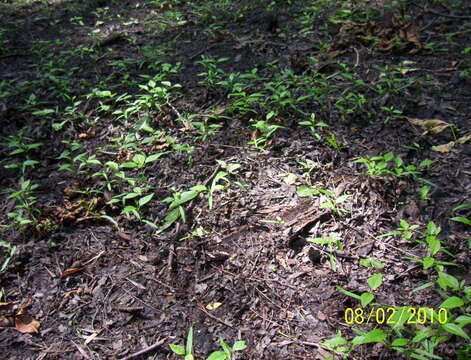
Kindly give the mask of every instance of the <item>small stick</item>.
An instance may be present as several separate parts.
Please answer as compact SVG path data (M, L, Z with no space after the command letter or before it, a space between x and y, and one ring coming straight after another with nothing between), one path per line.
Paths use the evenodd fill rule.
M214 320L221 323L222 324L228 327L233 328L234 328L234 326L228 322L217 317L211 314L204 309L201 305L200 310L203 312L208 316Z
M122 360L130 360L138 357L142 355L152 351L156 349L161 346L165 342L165 338L163 339L162 339L152 345L149 346L136 352L121 359Z

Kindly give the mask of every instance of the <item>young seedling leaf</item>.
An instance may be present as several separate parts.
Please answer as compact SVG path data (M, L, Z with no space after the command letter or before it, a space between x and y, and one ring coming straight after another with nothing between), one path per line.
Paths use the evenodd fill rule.
M376 290L378 288L382 285L382 274L380 273L378 273L368 278L367 282L369 286L372 290Z
M456 296L452 296L443 301L442 304L438 307L443 308L450 309L462 306L464 305L464 300Z
M451 333L452 334L459 336L466 339L466 340L470 341L471 339L465 331L458 325L454 323L443 324L442 327L443 329Z
M386 338L388 337L387 333L380 329L374 329L364 335L358 336L353 339L351 341L353 345L357 345L369 343L384 343Z
M241 340L235 342L232 348L233 351L241 351L246 349L247 347L245 341Z
M208 360L224 360L228 358L228 355L223 351L216 351L212 353L205 359Z
M360 298L360 300L362 307L365 307L374 300L374 295L368 292L363 292Z
M339 286L336 286L337 290L345 295L346 295L361 301L361 296L348 291Z
M170 348L175 354L184 356L185 354L185 349L182 345L170 344L169 345Z

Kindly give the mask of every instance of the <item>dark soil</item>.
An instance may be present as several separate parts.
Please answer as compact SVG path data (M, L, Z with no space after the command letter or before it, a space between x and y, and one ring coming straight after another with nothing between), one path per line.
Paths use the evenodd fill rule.
M20 175L17 169L2 169L12 161L5 143L0 149L2 168L0 172L2 241L18 246L15 254L0 278L1 301L11 304L0 309L0 317L6 324L0 331L1 359L123 359L154 344L161 343L136 359L175 359L167 344L183 344L190 325L194 330L195 357L201 358L219 347L218 339L245 340L249 348L238 355L238 359L326 359L330 352L320 344L340 331L348 339L356 335L343 319L346 308L358 306L358 301L339 292L337 286L358 294L368 291L367 279L379 270L358 265L360 258L375 258L383 262L383 285L374 292L377 302L393 306L438 307L443 300L432 288L412 293L413 289L434 279L434 274L406 257L423 258L426 247L394 236L377 237L398 228L400 219L424 226L431 220L441 228L440 239L455 259L442 253L440 260L457 262L455 273L470 286L469 226L451 220L454 206L471 202L471 147L463 143L444 153L431 148L470 134L471 102L470 53L461 52L470 46L471 7L466 1L459 12L432 6L433 13L411 5L406 8L411 23L419 28L420 43L411 41L386 49L392 43L386 34L379 45L364 39L370 30L358 23L352 32L326 20L334 11L328 8L312 18L313 24L301 24L298 20L308 9L296 1L269 9L263 2L232 2L202 18L186 4L157 6L158 1L107 1L32 3L31 5L0 4L0 28L7 42L0 54L0 80L2 84L0 102L1 135L6 139L25 127L28 137L44 144L31 155L40 163L28 176L41 186L36 191L39 227L23 230L6 226L11 220L5 215L16 207L7 189L18 188ZM133 119L128 123L98 109L100 100L85 97L94 87L120 94L137 92L129 80L141 81L140 74L153 74L157 63L181 63L181 70L172 75L172 82L183 85L178 96L151 119L151 126L195 148L193 152L175 151L146 166L145 175L157 201L171 196L173 188L182 192L198 184L209 185L219 168L216 160L241 164L236 178L245 188L233 184L225 191L215 192L214 208L209 211L207 195L200 195L186 207L186 219L159 233L107 204L107 191L94 194L73 191L99 188L97 178L59 171L63 139L80 140L89 154L96 154L101 161L129 161L133 151L111 149L112 139L131 130ZM302 102L296 111L279 112L274 121L285 127L274 134L266 151L254 151L247 143L257 135L249 126L250 118L266 118L266 107L246 116L228 111L232 100L222 88L200 85L202 66L196 63L202 56L231 59L218 65L226 72L246 73L258 68L258 75L269 78L275 74L271 62L307 78L323 72L338 90L320 106L314 97ZM369 103L349 114L334 106L336 99L349 93L347 81L339 75L344 63L371 87L382 79L381 68L398 66L406 61L413 70L400 76L402 80L413 79L412 85L380 95L363 87ZM432 184L428 200L419 200L418 189L425 184L415 177L373 177L360 173L366 169L356 159L392 151L410 165L429 159L435 163L419 176ZM63 94L73 94L83 101L75 111L81 115L63 133L52 131L49 118L34 115L26 103L34 88L37 108L63 108L71 102ZM222 112L221 130L204 140L178 120L178 113L210 114L212 108ZM349 195L338 211L322 207L319 196L300 198L295 189L302 183ZM313 113L330 127L319 130L323 138L334 133L338 149L312 136L306 127L297 125L302 114ZM348 355L352 359L401 359L401 355L380 345L363 345ZM456 126L456 133L426 134L406 118L439 119ZM14 328L11 317L22 307L41 324L37 334L23 334ZM161 225L169 204L153 201L143 211L143 217ZM342 240L343 248L332 251L307 240L331 235ZM184 25L157 28L171 9L180 11ZM458 338L434 350L445 359L454 359ZM394 31L387 11L376 16L378 28ZM402 116L386 122L382 106L402 110ZM84 48L83 57L62 57L64 51ZM97 12L106 10L109 21L97 25ZM89 33L98 26L106 36L95 40ZM120 72L112 61L128 60L128 67ZM298 174L296 185L283 181L286 174ZM300 162L318 165L306 176ZM115 218L118 228L96 214ZM333 270L328 254L334 254L337 271ZM206 230L203 236L192 235L197 228ZM356 326L367 332L377 325ZM96 49L92 56L87 54L86 47ZM458 215L469 218L469 208ZM215 310L208 305L221 303ZM416 5L429 6L425 0Z

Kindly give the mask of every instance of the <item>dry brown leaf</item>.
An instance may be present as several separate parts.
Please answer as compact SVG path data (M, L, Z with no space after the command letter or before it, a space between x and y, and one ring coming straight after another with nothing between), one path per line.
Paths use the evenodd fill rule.
M120 230L117 234L120 239L127 241L131 241L132 239L132 235L121 231Z
M450 152L455 146L459 144L463 144L471 140L471 133L467 135L460 138L455 141L452 141L446 144L431 147L433 148L431 149L438 152L445 153Z
M25 312L26 313L18 314L15 317L15 327L19 332L24 333L30 334L39 332L40 324L39 322Z
M102 328L93 333L85 338L85 340L84 344L86 345L90 343L92 341L98 336L106 329Z
M75 267L67 269L60 275L60 278L64 278L71 275L81 272L85 271L86 270L86 266L81 266L79 267Z
M471 140L471 133L469 134L464 136L456 140L456 143L461 144L463 144Z
M428 134L435 135L441 132L447 128L450 128L454 126L454 125L441 120L435 119L421 119L406 117L409 122L414 125L420 126L424 131L421 136L423 136Z
M207 305L206 304L206 309L212 311L212 310L216 310L218 308L223 304L219 302L214 302L212 303L211 303Z

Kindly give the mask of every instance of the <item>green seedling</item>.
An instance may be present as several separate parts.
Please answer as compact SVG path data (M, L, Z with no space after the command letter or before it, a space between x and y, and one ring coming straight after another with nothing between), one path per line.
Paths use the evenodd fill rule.
M218 164L221 168L225 169L225 171L218 171L212 181L208 191L208 206L211 211L213 207L213 196L216 191L225 190L227 189L229 184L235 184L239 186L242 190L245 186L239 182L229 180L227 176L231 174L235 174L236 170L242 166L239 164L228 164L225 162L220 160L216 160ZM223 180L227 184L225 185L219 184Z
M170 203L168 209L169 211L164 219L163 225L159 228L159 232L161 232L172 226L175 222L181 218L184 223L186 222L186 217L185 210L183 206L184 204L189 202L198 196L202 192L207 191L206 187L202 185L198 185L191 188L187 191L181 192L174 191L172 196L165 198L162 202L166 203Z
M223 125L221 124L210 124L208 118L205 118L201 121L193 121L190 123L192 127L196 129L200 135L199 135L198 139L202 141L206 141L207 140L209 136L216 134Z
M306 170L303 174L303 175L301 176L306 177L310 176L311 172L320 167L320 164L309 159L308 159L304 162L298 161L298 164L302 166L303 169Z
M311 114L310 119L306 121L299 122L300 125L308 127L311 133L317 140L321 140L323 138L322 137L318 131L320 129L324 127L328 127L329 125L323 122L317 121L316 118L315 114Z
M171 151L165 151L167 152L162 152L148 156L146 154L142 153L134 155L132 161L126 162L120 165L121 168L128 169L142 169L148 164L157 160L161 157L167 154L171 153Z
M5 168L18 169L20 170L22 176L24 176L29 168L34 168L39 162L36 160L31 159L31 152L40 148L43 144L39 142L33 142L33 140L25 136L25 130L23 129L18 132L18 135L10 136L6 144L11 150L9 153L9 157L15 157L19 158L18 160L9 164L4 166Z
M124 193L116 196L107 203L111 205L121 202L123 208L121 214L125 214L128 218L132 215L139 220L143 220L142 219L141 211L143 206L150 202L155 194L153 193L146 195L145 194L150 188L142 188L136 185L131 192Z
M393 152L389 152L384 155L371 157L372 158L360 158L355 161L358 163L362 163L367 167L367 171L364 173L373 176L394 176L399 178L409 176L417 177L424 170L430 167L434 161L430 160L423 160L418 166L405 164L400 156L395 156Z
M0 263L0 274L4 272L13 259L16 252L16 246L1 240L0 241L0 248L2 248L1 252L5 253L3 259L4 257L3 263Z
M205 78L198 83L209 88L215 88L216 84L222 80L225 73L222 69L218 68L218 65L229 60L229 58L225 58L215 59L203 56L202 56L200 61L198 61L195 63L203 66L205 70L197 75L201 77Z
M8 218L12 219L10 226L16 226L23 232L29 225L33 225L37 223L37 214L40 214L39 209L35 208L36 198L32 193L40 186L29 181L21 177L20 182L20 188L16 190L12 189L10 191L10 195L6 198L11 199L16 199L15 211L11 212L7 214Z
M225 342L223 338L220 338L219 341L222 350L215 351L210 354L205 360L230 360L234 359L234 353L237 351L241 351L246 349L247 347L244 341L240 340L235 342L232 347ZM193 349L193 329L194 328L190 327L187 337L185 346L181 345L171 344L169 346L172 351L176 354L184 357L184 360L194 360Z
M471 225L471 221L469 218L462 216L456 216L451 218L452 221L459 222L466 225ZM468 203L464 203L453 208L453 212L457 212L464 209L467 209L471 208L471 204Z
M337 250L343 251L343 244L341 240L336 238L332 235L328 235L330 236L326 238L316 238L308 239L308 241L319 245L327 245L329 258L329 262L332 269L335 273L337 270L337 262L334 251L336 246Z
M431 200L429 194L431 187L427 185L426 185L419 188L419 194L420 198L422 201L426 201Z
M254 130L260 134L253 140L249 142L249 145L253 145L255 149L260 151L266 149L269 144L269 140L275 131L281 128L285 128L283 126L267 123L275 114L274 112L271 112L267 115L265 120L250 120L251 126Z

